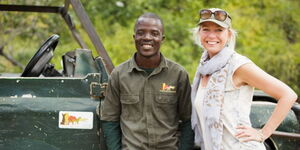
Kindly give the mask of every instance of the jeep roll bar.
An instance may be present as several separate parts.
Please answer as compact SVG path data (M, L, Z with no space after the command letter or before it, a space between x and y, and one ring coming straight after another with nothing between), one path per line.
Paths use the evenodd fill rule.
M80 35L76 29L71 18L71 17L68 12L70 4L72 6L83 27L83 28L92 42L92 43L98 54L100 56L104 59L105 66L107 70L110 74L114 67L114 66L109 56L102 43L100 38L96 32L86 12L85 11L83 6L80 0L65 0L64 5L65 6L48 6L26 5L18 5L0 4L0 11L16 11L31 12L52 13L56 13L60 14L68 26L72 33L72 35L77 42L80 46L80 47L84 49L88 49L88 47L82 39Z

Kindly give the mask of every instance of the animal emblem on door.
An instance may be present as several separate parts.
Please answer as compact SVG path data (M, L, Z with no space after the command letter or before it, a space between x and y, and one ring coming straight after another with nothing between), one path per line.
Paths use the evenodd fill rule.
M77 124L81 121L85 121L87 119L80 117L73 116L68 114L70 113L64 113L62 114L63 118L61 122L62 125L68 125L73 124L71 125L76 124Z

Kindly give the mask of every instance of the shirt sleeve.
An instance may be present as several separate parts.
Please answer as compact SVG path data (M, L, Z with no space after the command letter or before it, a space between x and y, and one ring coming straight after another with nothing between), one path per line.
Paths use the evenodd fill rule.
M108 150L121 150L122 145L121 140L121 133L120 122L118 121L102 121L102 126L105 139L106 146Z
M194 133L191 127L191 121L190 120L180 123L179 128L179 130L181 134L180 133L179 144L179 150L189 150L193 149L194 145Z
M179 85L177 91L178 95L178 99L179 103L178 102L179 119L183 122L190 120L191 116L191 86L189 80L188 74L184 71L181 75L179 81Z
M106 95L104 100L101 104L100 115L101 118L99 119L106 121L119 121L120 119L121 110L120 97L119 83L118 74L116 71L113 71L109 79L108 84L106 91Z
M180 80L178 92L179 104L178 102L179 117L181 121L180 122L179 129L180 133L179 144L179 150L188 150L193 148L194 138L194 133L191 127L191 86L189 80L188 74L185 72L184 71L180 77Z

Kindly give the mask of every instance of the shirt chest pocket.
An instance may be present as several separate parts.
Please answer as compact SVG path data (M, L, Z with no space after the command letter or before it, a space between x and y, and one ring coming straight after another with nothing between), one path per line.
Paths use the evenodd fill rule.
M177 100L176 94L174 93L163 93L161 92L160 94L156 96L156 102L160 104L176 104Z
M126 120L137 120L141 118L141 113L142 115L141 108L141 103L139 99L139 95L122 95L121 94L120 99L122 105L121 112L121 117Z
M177 111L178 106L177 105L177 97L176 93L163 93L161 92L156 96L155 101L155 106L156 104L155 111L156 109L155 113L157 117L161 119L169 122L170 121L174 121L178 114Z

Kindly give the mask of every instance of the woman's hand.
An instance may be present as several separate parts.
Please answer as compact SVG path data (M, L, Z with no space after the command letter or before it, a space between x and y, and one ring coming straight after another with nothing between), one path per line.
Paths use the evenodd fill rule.
M234 136L239 139L239 141L243 142L254 141L262 142L267 138L263 135L262 130L258 130L251 127L240 125L235 128L238 130L237 134Z

